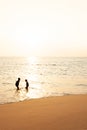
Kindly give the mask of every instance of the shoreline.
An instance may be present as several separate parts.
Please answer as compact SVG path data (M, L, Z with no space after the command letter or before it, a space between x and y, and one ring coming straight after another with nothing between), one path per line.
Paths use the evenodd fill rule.
M27 99L20 101L14 102L16 101L13 102L1 103L0 106L3 105L7 105L19 103L23 102L27 102L33 100L48 99L51 98L56 98L60 97L58 98L62 97L75 96L83 96L87 95L87 94L65 94L67 95L57 96L50 96L37 98L33 98Z
M13 103L5 104L0 104L0 129L3 130L42 130L87 130L87 96L86 94L82 94L80 95L76 95L60 96L48 97L37 99L30 99L30 100Z

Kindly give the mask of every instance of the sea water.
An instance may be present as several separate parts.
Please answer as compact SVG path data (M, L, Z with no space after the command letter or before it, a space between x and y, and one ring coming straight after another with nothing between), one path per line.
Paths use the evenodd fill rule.
M17 102L25 100L40 98L52 96L61 96L75 94L87 94L87 58L85 57L82 58L70 57L27 57L29 58L22 57L1 57L0 60L0 104L10 103L15 102ZM21 79L20 84L19 83L20 90L17 91L16 88L15 83L18 77L22 78ZM28 91L26 91L25 86L25 80L26 78L29 82L29 87Z

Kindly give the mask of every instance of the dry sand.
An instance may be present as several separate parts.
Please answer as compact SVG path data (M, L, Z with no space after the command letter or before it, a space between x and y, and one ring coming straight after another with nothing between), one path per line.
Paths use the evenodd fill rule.
M75 95L73 96L54 97L40 99L36 99L22 102L9 104L1 105L0 106L0 130L87 130L87 95Z

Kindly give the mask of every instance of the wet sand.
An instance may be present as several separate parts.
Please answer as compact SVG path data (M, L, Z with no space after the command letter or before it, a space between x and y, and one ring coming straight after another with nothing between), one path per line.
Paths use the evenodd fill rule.
M26 101L16 103L0 105L0 130L87 130L87 95L74 95L72 96L54 97L45 98L41 99L34 99Z

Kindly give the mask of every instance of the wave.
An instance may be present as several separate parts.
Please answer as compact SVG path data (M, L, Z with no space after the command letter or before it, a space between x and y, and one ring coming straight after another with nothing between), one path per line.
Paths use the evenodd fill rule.
M76 84L76 86L82 86L87 87L87 84Z

